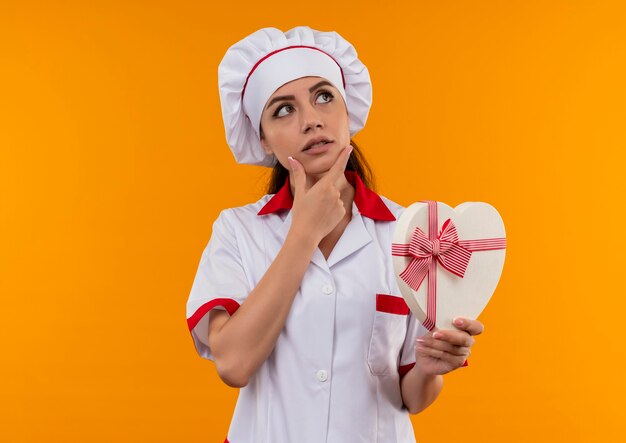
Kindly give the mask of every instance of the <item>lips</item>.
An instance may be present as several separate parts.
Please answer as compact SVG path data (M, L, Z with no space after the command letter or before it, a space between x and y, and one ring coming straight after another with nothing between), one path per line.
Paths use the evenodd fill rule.
M326 137L318 137L311 140L306 144L302 150L302 151L306 151L312 148L322 146L333 141Z

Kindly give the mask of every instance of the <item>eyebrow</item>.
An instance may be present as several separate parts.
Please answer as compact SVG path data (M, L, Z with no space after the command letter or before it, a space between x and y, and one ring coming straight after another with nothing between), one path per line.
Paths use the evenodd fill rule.
M294 95L286 95L284 96L279 96L272 98L268 104L267 103L266 109L268 109L275 103L279 101L286 100L292 100L296 99ZM311 87L309 88L309 92L311 93L315 90L322 86L332 86L332 84L326 80L322 80Z

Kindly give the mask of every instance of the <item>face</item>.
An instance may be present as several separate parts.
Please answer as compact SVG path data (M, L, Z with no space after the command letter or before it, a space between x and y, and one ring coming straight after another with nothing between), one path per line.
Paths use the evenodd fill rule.
M303 77L285 84L277 89L268 100L261 116L261 124L262 132L261 143L266 153L275 155L278 161L289 171L288 157L291 156L300 162L308 175L323 175L334 163L342 149L348 145L350 141L348 112L340 92L322 77ZM310 145L318 139L322 139L325 143Z

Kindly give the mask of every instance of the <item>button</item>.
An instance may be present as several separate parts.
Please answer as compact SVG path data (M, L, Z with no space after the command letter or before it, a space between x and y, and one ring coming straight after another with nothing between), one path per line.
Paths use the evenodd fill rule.
M323 370L318 370L316 374L316 378L321 382L325 382L328 378L328 376L327 371Z
M328 284L322 287L322 292L327 295L332 293L333 291L334 290L332 285Z

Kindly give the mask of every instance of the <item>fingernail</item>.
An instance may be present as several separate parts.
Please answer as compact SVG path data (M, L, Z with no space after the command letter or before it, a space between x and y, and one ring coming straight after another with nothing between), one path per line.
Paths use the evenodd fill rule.
M458 326L462 326L463 325L463 321L459 318L455 318L457 319L454 319L453 323Z
M437 339L442 337L442 334L438 332L434 332L432 336L433 336L433 338Z
M419 338L415 340L420 343L424 343L426 341L423 339Z

